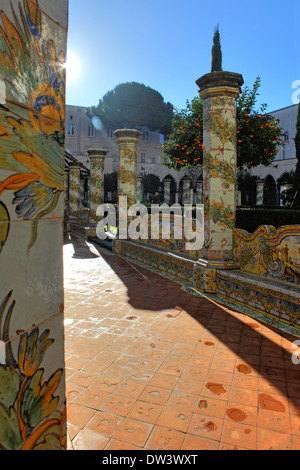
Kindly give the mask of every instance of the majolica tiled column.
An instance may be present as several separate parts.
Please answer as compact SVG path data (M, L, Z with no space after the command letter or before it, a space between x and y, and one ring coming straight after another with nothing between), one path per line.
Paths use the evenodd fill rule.
M256 205L258 206L262 206L263 204L263 198L264 186L264 182L262 181L257 181L256 184Z
M19 1L1 0L0 31L0 200L0 444L0 450L65 450L67 445L66 418L64 333L63 243L64 199L64 172L65 158L64 143L65 121L65 64L68 21L68 0L29 0Z
M203 183L199 181L197 181L196 184L196 204L202 204L203 196Z
M191 182L189 178L187 177L186 176L183 180L183 191L182 204L189 204L191 203L190 198L191 200L190 186Z
M102 149L89 149L88 153L90 160L90 191L89 195L90 207L90 225L95 227L99 220L96 213L98 206L104 203L104 161L107 155L107 151Z
M236 100L243 82L242 75L223 71L204 75L196 82L200 89L199 93L204 103L203 114L203 143L204 147L203 158L203 191L204 213L204 246L200 263L206 268L204 278L204 290L212 293L215 289L215 268L233 268L233 231L235 223L236 197L235 193L236 175Z
M164 188L164 203L166 204L170 204L171 200L171 180L167 179L166 178L163 182Z
M82 190L81 192L80 170L81 166L80 163L74 162L69 164L69 219L72 221L79 221L80 216L81 202L81 198Z
M140 131L133 129L119 129L114 132L120 149L119 152L119 170L118 193L118 197L123 196L127 196L127 206L134 205L137 201L137 145L142 134Z

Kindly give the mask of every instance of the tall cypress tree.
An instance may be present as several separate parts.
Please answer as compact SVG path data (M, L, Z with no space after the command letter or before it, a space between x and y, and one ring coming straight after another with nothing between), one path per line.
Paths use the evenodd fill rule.
M297 114L296 125L296 134L294 139L295 145L297 162L294 177L294 184L295 194L294 198L293 203L292 205L296 205L299 206L300 204L300 101L299 101Z
M222 54L220 40L219 25L218 25L215 30L214 36L213 38L212 57L211 72L218 71L222 71Z

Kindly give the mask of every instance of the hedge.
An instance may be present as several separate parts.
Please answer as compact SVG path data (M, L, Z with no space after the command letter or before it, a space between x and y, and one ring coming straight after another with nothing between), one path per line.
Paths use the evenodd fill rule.
M278 207L246 208L237 208L236 215L236 228L243 229L252 234L260 225L272 225L276 228L285 225L296 225L300 224L300 208L296 209L284 207L280 208Z

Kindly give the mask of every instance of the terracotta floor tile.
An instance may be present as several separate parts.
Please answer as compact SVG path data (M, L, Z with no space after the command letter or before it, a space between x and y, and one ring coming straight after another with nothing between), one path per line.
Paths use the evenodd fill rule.
M100 391L105 391L103 392L111 393L115 390L122 380L121 378L110 377L103 375L102 376L96 379L92 384L92 386L96 388Z
M141 401L145 401L151 403L161 405L165 405L170 396L171 392L170 390L161 388L160 387L156 387L152 385L146 386L143 392L140 396L139 398Z
M187 393L193 395L200 395L201 392L204 384L204 381L202 381L184 378L179 378L174 387L174 390Z
M120 426L124 419L123 417L110 413L99 411L92 418L87 424L86 428L96 433L106 436L110 437L114 435L118 428Z
M152 378L149 383L150 386L156 386L160 388L164 388L170 390L172 390L176 385L178 381L178 377L174 375L157 372Z
M205 381L202 391L202 395L203 397L214 398L218 398L218 399L227 401L229 399L230 393L230 386L228 385L224 385L224 384L220 382L210 381Z
M165 361L158 370L161 373L169 374L172 375L179 376L182 374L184 366L177 365L176 363L170 362Z
M244 424L248 424L252 426L257 426L258 416L258 407L241 404L237 404L232 402L228 402L226 406L225 420L229 420L234 422L238 422Z
M201 395L198 398L198 402L196 407L194 411L199 414L224 419L226 411L227 406L227 402L220 399L211 398Z
M193 367L197 367L203 369L207 369L211 366L212 362L213 361L212 356L203 356L199 354L200 355L196 355L192 356L189 358L188 359L187 365Z
M68 423L81 429L87 424L94 415L96 411L86 407L72 403L67 409L67 419Z
M183 371L182 374L182 378L186 378L187 379L203 381L205 380L207 376L208 370L204 368L194 367L190 366L186 366Z
M100 391L96 388L89 387L89 388L82 392L75 401L76 404L82 405L86 407L98 410L101 409L101 406L106 399L110 396L110 394L106 392Z
M86 388L73 384L66 382L66 398L67 404L68 406L77 399L80 394L84 391L86 390Z
M123 380L117 385L116 390L116 394L119 395L134 399L138 399L145 387L145 385L137 382L138 381Z
M75 373L70 377L69 382L73 384L81 386L87 388L98 378L98 375L94 373L89 373L84 371L80 371Z
M267 410L263 409L259 409L258 417L258 421L257 423L258 427L289 434L291 433L291 422L289 413L285 413Z
M137 401L133 406L129 412L127 417L147 423L152 424L156 423L163 409L163 406L143 401Z
M166 403L167 408L168 407L175 408L181 411L195 412L194 411L196 406L198 402L198 397L199 396L190 394L180 391L173 391L168 400Z
M242 404L252 406L258 406L258 392L255 390L250 390L243 388L233 386L231 389L230 394L230 400L234 403L238 404Z
M271 411L275 411L283 413L287 413L289 409L289 402L287 398L282 395L278 395L273 393L271 394L260 392L258 396L258 405L260 409L265 409Z
M106 437L94 432L87 429L83 429L75 437L72 442L74 450L82 450L86 451L99 450L103 450L110 439Z
M257 450L294 450L294 446L293 437L284 433L282 433L267 429L257 428Z
M166 427L167 428L171 428L180 431L186 432L188 428L192 415L192 413L184 410L174 409L176 408L165 407L162 412L157 422L157 425Z
M200 437L193 435L187 434L183 444L181 450L193 450L197 451L202 450L218 450L219 448L219 442L214 440L209 439L204 437Z
M119 441L115 439L111 439L107 445L106 444L105 450L112 450L116 451L121 450L142 450L142 448L134 445L129 444L125 442Z
M179 450L181 447L185 437L185 433L172 429L165 427L159 426L155 426L145 446L145 449L166 451L171 450Z
M135 402L135 400L120 395L114 394L113 394L103 403L101 407L102 411L106 411L112 413L125 417L128 413L132 407Z
M238 423L234 423L231 421L224 421L224 427L221 440L222 445L227 444L244 448L251 450L256 450L256 433L257 435L256 427L245 424Z
M153 427L150 423L145 423L130 418L126 418L120 426L114 436L114 439L121 441L141 447L144 446L148 438Z
M221 437L224 420L219 418L199 414L196 413L192 416L190 424L188 428L188 433L202 437L215 440L219 442Z
M236 374L233 378L232 386L234 387L250 389L251 390L258 390L259 388L259 378L241 374Z

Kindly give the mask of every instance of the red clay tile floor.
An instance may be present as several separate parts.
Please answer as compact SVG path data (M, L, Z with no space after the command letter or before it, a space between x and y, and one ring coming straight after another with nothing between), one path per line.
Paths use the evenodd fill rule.
M73 237L64 244L65 308L65 345L68 434L74 450L244 450L300 450L300 365L292 363L292 355L296 353L293 342L297 339L245 315L225 308L203 297L197 297L183 290L179 284L121 258L97 245Z

